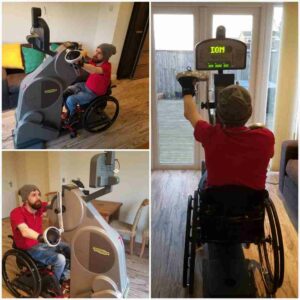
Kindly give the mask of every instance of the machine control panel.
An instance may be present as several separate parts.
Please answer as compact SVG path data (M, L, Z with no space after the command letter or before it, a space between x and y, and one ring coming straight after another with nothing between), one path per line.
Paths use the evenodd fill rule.
M196 57L196 70L224 70L245 69L246 67L247 45L239 40L225 38L223 39L211 39L203 41L197 44L195 49Z

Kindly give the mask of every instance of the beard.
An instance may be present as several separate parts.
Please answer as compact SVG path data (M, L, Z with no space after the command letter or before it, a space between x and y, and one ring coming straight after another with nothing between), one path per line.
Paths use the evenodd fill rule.
M42 207L42 203L41 200L38 200L33 204L29 202L28 203L31 208L37 210L41 208Z
M97 63L101 63L103 61L99 59L95 56L93 56L92 59L93 62L97 64Z

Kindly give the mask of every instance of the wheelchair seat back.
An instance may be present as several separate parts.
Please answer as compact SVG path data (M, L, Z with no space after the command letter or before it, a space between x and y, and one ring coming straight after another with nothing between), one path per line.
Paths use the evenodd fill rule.
M223 186L221 187L212 187L207 189L200 193L200 206L199 215L200 237L202 242L248 243L252 242L257 243L264 237L264 201L268 194L267 190L254 190L248 187L236 186Z

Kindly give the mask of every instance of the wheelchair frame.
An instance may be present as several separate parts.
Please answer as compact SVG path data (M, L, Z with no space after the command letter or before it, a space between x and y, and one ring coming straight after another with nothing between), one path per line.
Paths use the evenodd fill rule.
M87 131L93 133L105 131L107 129L114 123L117 118L119 114L119 102L115 97L111 96L112 92L112 88L116 88L116 85L110 85L105 95L96 97L96 98L86 105L78 105L76 111L76 117L71 124L63 124L62 127L63 130L67 130L70 134L71 139L77 137L77 130L83 128ZM115 106L113 114L110 118L104 110L107 106L108 102ZM91 119L95 113L100 120L91 122Z
M282 285L284 276L284 250L282 236L279 221L275 207L266 190L263 202L264 216L262 220L265 221L262 236L259 232L260 238L251 241L257 245L260 259L260 269L267 294L274 295L279 287ZM206 238L205 240L201 234L202 228L200 218L202 206L200 202L201 194L198 189L194 193L194 197L189 196L188 201L185 244L184 256L183 279L183 286L189 288L189 293L193 295L194 285L194 271L196 251L197 244L206 243L232 244L245 242L249 242L249 240L219 240ZM271 232L267 234L265 226L266 216L269 220ZM272 258L269 257L269 248L271 247L274 253ZM247 215L242 217L247 219Z
M37 262L25 251L21 249L18 249L13 241L12 249L5 252L2 259L2 276L5 283L10 292L17 298L23 298L25 293L26 293L29 294L25 297L32 298L38 298L39 296L51 298L60 295L60 286L58 281L53 272L49 269L47 265L41 264ZM9 275L6 268L6 263L10 257L16 257L16 267L20 270L12 281ZM51 294L45 290L51 286L53 291ZM12 235L8 235L9 238L13 239ZM24 293L20 293L19 291L20 290Z

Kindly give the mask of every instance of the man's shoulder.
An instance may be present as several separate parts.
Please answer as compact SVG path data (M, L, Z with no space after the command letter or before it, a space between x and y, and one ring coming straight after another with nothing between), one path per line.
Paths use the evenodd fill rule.
M251 134L252 133L255 135L259 135L263 136L267 138L274 139L274 135L272 131L265 127L259 127L261 128L256 128L251 130Z
M23 211L22 207L17 207L15 208L11 211L10 216L11 219L21 215L23 215Z

